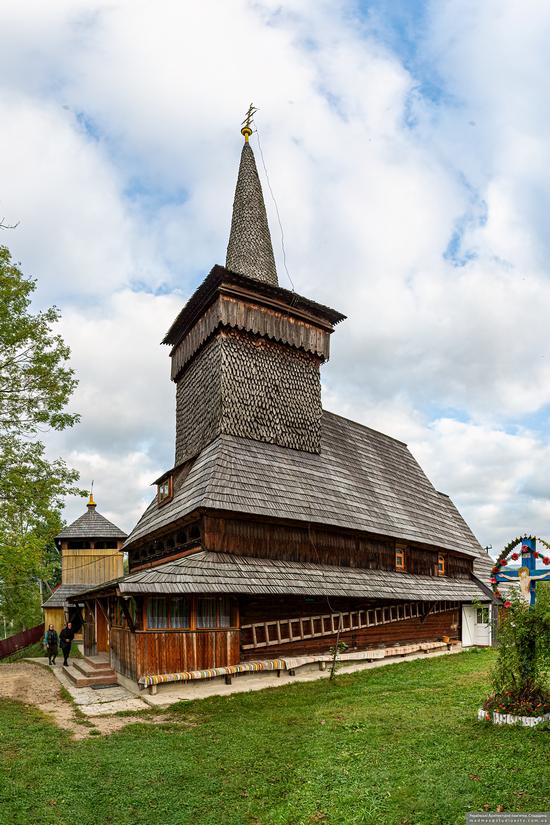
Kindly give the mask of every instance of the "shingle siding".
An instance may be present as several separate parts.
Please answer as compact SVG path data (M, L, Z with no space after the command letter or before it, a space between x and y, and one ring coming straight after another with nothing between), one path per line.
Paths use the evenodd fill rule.
M245 143L242 150L234 201L231 228L227 251L226 265L228 269L274 285L278 283L276 268L262 190L252 149L249 144Z

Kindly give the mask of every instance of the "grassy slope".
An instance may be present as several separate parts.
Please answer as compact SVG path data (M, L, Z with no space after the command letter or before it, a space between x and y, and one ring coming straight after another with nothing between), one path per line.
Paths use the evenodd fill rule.
M380 825L421 825L465 823L465 812L503 805L506 811L547 810L543 778L549 734L535 730L493 727L473 719L487 688L487 672L494 654L486 651L405 663L347 676L340 672L335 685L326 681L177 705L171 713L173 721L160 725L132 725L109 737L73 742L38 713L9 702L0 707L0 823L90 825L97 823L168 825L312 825L316 823Z

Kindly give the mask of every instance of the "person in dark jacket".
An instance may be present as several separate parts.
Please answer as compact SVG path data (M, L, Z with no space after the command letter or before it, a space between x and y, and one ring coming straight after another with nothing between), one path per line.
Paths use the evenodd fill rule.
M74 637L74 632L73 632L71 623L67 622L60 634L60 643L64 658L64 665L68 667L68 659L71 649L72 641Z
M55 660L58 653L58 645L59 641L58 636L53 624L50 624L44 636L44 645L47 651L49 665L55 665Z

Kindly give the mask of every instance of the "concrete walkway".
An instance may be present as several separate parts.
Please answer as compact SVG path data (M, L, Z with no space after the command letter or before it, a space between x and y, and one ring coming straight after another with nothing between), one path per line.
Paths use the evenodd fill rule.
M330 670L319 671L318 666L306 666L296 670L296 675L291 677L287 671L281 671L280 678L271 671L248 673L234 677L231 685L226 685L222 677L211 680L159 685L157 695L149 695L145 690L141 695L142 700L150 706L162 708L180 701L201 699L213 696L228 696L233 694L279 687L330 678ZM456 645L450 650L436 651L429 653L415 653L393 658L355 663L339 662L337 675L344 675L374 668L396 665L403 662L421 659L425 660L444 655L453 655L462 651L461 645Z
M88 687L76 688L64 673L61 666L49 666L46 658L34 658L25 660L41 664L53 673L67 691L84 714L91 717L104 716L124 711L140 712L150 707L159 708L166 707L181 701L188 701L216 696L229 696L234 694L280 687L330 678L330 670L319 671L318 666L307 666L296 669L296 676L290 676L287 671L281 671L280 677L271 671L249 673L233 677L232 685L226 685L222 677L211 680L160 685L157 695L149 695L146 690L133 692L120 685L99 690ZM450 650L436 651L429 653L415 653L393 658L388 658L366 662L340 662L337 673L343 675L380 667L393 666L403 662L421 659L425 660L440 656L446 656L461 652L461 645L456 645Z
M84 714L91 717L109 715L123 711L142 711L148 709L148 705L137 695L132 693L124 687L117 685L98 690L88 687L76 688L63 671L63 666L58 663L54 666L47 665L49 661L45 658L29 658L24 661L41 664L54 674L58 680L71 696L75 703Z

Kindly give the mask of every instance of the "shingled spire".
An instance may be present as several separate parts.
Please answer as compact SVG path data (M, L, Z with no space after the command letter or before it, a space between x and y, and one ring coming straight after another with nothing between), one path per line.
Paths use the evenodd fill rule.
M242 130L245 140L242 152L234 200L231 228L227 252L226 265L227 269L273 285L278 285L277 274L264 200L253 151L248 141L251 132L250 125L251 115Z

